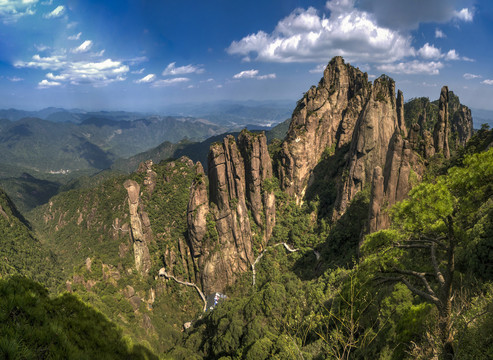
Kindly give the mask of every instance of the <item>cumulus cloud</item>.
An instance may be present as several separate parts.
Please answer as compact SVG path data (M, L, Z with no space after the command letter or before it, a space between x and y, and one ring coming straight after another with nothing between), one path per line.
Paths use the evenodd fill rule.
M182 83L190 81L190 79L185 77L177 77L179 78L164 79L158 80L153 82L151 86L154 87L166 87Z
M65 13L65 6L61 5L58 5L54 10L49 13L44 15L45 18L50 19L54 18L58 18L64 15Z
M464 78L467 80L475 79L483 77L480 75L468 73L464 73L463 75L463 79Z
M135 83L148 83L152 82L156 79L156 75L154 74L149 74L138 80L135 80Z
M443 68L443 63L439 61L437 62L433 61L429 62L424 62L416 60L412 60L414 61L396 63L394 64L384 64L377 66L377 69L381 71L396 74L416 74L439 75L439 69Z
M455 49L451 49L453 50L449 50L444 56L445 59L448 60L460 60L460 56L458 54Z
M277 74L273 73L264 75L259 75L259 71L254 69L250 69L252 70L246 70L236 74L233 77L233 79L256 79L260 80L271 79L275 79Z
M440 49L439 49L428 43L426 43L423 47L418 50L418 55L426 59L437 59L441 57L442 55Z
M176 67L176 62L171 62L162 73L163 76L167 76L172 75L172 76L179 75L191 74L193 73L200 74L204 72L204 69L199 65L191 65L191 64L184 66Z
M79 33L68 37L68 40L79 40L82 34L82 32L79 32Z
M117 81L124 81L126 73L129 72L129 67L121 62L108 59L100 61L86 61L88 60L72 61L65 56L58 56L42 57L36 53L29 62L24 62L20 61L13 64L18 68L36 68L44 70L52 70L46 75L47 81L39 84L41 87L58 86L48 83L53 82L59 82L60 85L68 83L74 85L89 84L97 87L104 86Z
M469 22L473 21L473 11L472 11L467 8L464 8L459 11L455 11L454 14L454 15L456 18L464 21Z
M43 89L55 87L56 87L63 85L59 82L53 81L49 81L45 79L42 80L42 81L38 83L38 88Z
M312 7L305 9L297 9L278 23L275 29L271 34L261 31L249 35L238 41L233 41L227 49L228 54L244 56L244 60L250 60L251 56L255 56L255 60L274 62L318 62L325 61L336 55L341 55L351 61L389 62L413 55L415 51L411 45L411 37L377 25L372 16L368 13L354 8L352 1L346 0L333 0L327 2L327 6L331 11L330 17L318 14L317 10Z
M258 70L250 69L252 70L246 70L236 74L232 77L235 79L252 78L255 78L258 74Z
M2 0L0 3L0 19L3 23L7 24L16 22L20 18L27 15L32 15L36 13L34 7L39 0Z
M481 82L481 83L487 85L493 85L493 79L486 79Z
M142 74L145 70L145 68L142 68L138 70L131 71L132 74Z
M423 58L429 60L434 59L432 60L442 59L451 61L458 60L462 60L469 61L471 60L465 57L461 58L455 49L451 49L446 53L442 53L440 49L437 48L433 45L427 43L417 51L417 54Z
M93 44L91 40L87 40L82 43L82 44L75 48L71 50L74 53L83 53L87 52L92 48Z
M25 79L15 76L13 77L8 77L8 80L12 82L19 82L24 80Z
M436 30L435 28L435 38L446 38L446 37L445 33L441 30L437 28Z
M417 28L420 23L428 23L432 22L445 23L455 18L462 21L471 21L473 12L467 8L463 8L471 2L467 0L419 0L407 1L385 0L358 0L358 7L362 10L373 14L376 20L379 25L393 29L408 30Z

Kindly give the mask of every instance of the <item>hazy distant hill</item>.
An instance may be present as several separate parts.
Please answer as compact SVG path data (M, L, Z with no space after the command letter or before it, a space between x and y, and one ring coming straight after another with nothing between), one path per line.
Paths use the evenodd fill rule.
M493 128L493 111L490 110L472 109L472 113L474 122L474 126L475 130L480 128L482 124L487 124L491 127Z
M167 107L165 110L167 114L174 115L200 117L217 124L234 128L239 130L249 124L268 126L272 126L283 121L291 116L292 109L295 102L286 100L287 101L264 101L266 102L252 101L237 102L229 101L216 102L201 104L179 104Z
M154 117L144 118L132 121L121 121L109 118L90 117L79 124L67 123L57 123L37 118L26 118L13 122L0 122L0 150L3 154L1 162L6 164L17 165L45 172L62 172L89 169L99 170L109 168L115 159L122 157L128 157L155 147L164 141L177 142L185 138L199 140L224 131L221 127L188 118L162 117Z

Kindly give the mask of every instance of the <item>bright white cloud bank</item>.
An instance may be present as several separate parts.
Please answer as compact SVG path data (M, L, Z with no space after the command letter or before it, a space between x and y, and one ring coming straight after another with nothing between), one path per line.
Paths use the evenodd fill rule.
M378 26L369 14L358 10L351 6L338 6L338 1L328 1L327 6L332 10L330 17L320 16L315 8L298 9L279 22L271 35L262 31L249 35L238 41L234 41L227 50L230 55L243 55L245 60L250 60L253 55L255 60L277 62L314 62L325 61L336 55L341 55L352 61L391 62L414 54L414 50L411 45L411 38L389 29Z
M100 61L70 61L64 56L58 56L42 57L39 55L34 55L31 61L27 62L18 61L13 66L20 68L38 68L44 70L52 70L46 74L46 79L39 83L37 87L44 88L63 85L68 83L73 85L88 84L95 86L104 86L116 81L122 81L126 79L124 75L129 71L129 67L121 62L108 59Z
M431 5L429 0L417 0L404 4L400 1L390 0L374 1L360 0L356 9L354 0L330 0L325 4L329 15L321 14L312 7L305 9L297 9L279 22L272 33L261 31L249 35L237 41L233 41L226 50L231 55L242 55L244 61L256 61L290 63L295 62L308 62L325 63L334 56L339 55L352 62L375 64L377 69L395 73L414 74L437 74L444 65L440 60L472 60L465 57L461 58L454 48L445 52L428 42L417 50L411 45L413 40L408 30L414 28L421 22L446 22L455 18L461 21L473 21L473 12L467 8L457 11L449 0L434 0ZM399 21L394 24L385 20L390 7L394 11ZM437 28L435 34L436 38L442 38L446 35ZM405 11L395 7L404 7Z
M0 0L0 20L5 23L11 23L15 22L20 18L27 15L33 15L35 12L34 6L39 0Z

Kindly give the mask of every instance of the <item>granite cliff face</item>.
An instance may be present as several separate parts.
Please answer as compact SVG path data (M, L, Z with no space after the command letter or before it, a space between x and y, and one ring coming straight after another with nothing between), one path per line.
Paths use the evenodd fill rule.
M334 218L342 216L357 192L361 191L367 183L371 182L375 166L384 166L392 136L400 131L398 119L395 92L395 84L393 80L383 74L380 78L376 79L372 88L370 97L359 117L352 139L348 160L344 171L341 185L336 202ZM402 107L402 103L398 106Z
M264 134L252 134L243 130L236 141L233 136L227 136L222 143L213 144L210 149L208 167L209 196L208 196L203 170L198 169L197 178L192 186L188 210L189 245L205 292L223 291L225 287L233 283L237 275L250 269L255 251L261 251L270 237L275 223L275 198L272 191L264 189L266 182L272 178L272 163L267 150L267 142Z
M290 195L295 197L299 204L305 193L311 173L319 161L324 150L331 147L339 148L351 140L354 128L361 111L367 102L371 88L371 84L369 84L367 74L345 63L342 57L335 57L329 63L317 87L312 87L298 103L293 113L289 131L283 143L280 156L282 165L279 174L282 188Z
M438 101L432 102L425 98L413 99L409 104L404 102L404 94L399 90L396 95L395 81L384 75L370 83L366 74L348 64L340 57L335 57L328 65L317 87L311 87L298 102L293 113L289 130L278 154L278 172L281 188L300 205L304 199L306 191L316 180L315 166L322 166L321 159L328 154L338 155L343 161L333 173L339 173L331 220L335 221L344 215L357 193L366 189L370 194L367 231L374 231L387 227L390 222L387 209L405 198L412 187L421 180L427 161L436 154L442 154L446 158L450 157L450 140L453 148L466 142L472 134L472 119L468 108L460 104L457 97L443 87ZM249 270L256 254L264 248L272 234L275 223L275 196L268 186L274 175L265 136L242 131L237 140L228 135L222 143L212 144L209 155L207 180L201 166L197 168L197 177L191 189L187 215L189 244L197 275L205 292L221 291L234 282L238 274Z

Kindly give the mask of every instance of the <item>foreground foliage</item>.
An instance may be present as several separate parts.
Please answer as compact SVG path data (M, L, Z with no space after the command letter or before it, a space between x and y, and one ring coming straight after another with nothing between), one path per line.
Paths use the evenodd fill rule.
M122 332L102 314L82 302L76 296L65 294L52 298L48 297L48 291L40 285L26 278L15 276L5 280L0 280L0 359L43 359L47 358L74 359L157 359L148 349L139 345L134 346L130 340L122 336Z

